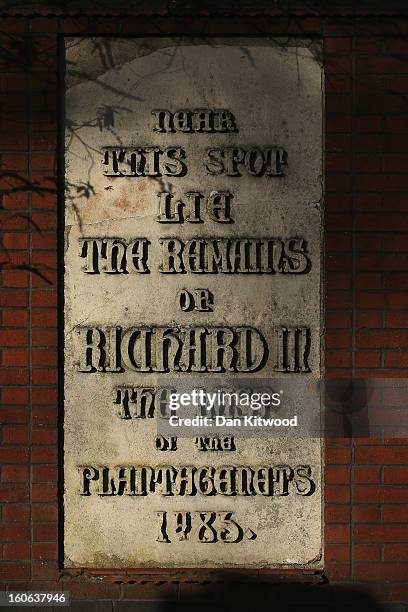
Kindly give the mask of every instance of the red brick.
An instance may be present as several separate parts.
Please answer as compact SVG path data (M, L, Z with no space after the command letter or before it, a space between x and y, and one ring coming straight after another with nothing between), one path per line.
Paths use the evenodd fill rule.
M376 94L380 94L385 91L384 84L384 77L381 75L360 75L356 81L355 85L357 96L357 101L364 97L364 94L369 94L375 96ZM370 113L370 109L366 109L368 110L362 112Z
M377 55L371 55L368 57L360 57L357 61L357 69L358 73L372 73L376 74L399 73L404 73L408 72L408 63L404 60L406 59L393 56Z
M11 211L20 211L20 218L23 222L24 217L21 216L22 212L24 215L24 211L28 209L28 194L24 192L20 192L16 191L18 192L5 193L3 197L3 201L4 209ZM16 227L15 229L26 229L26 225L24 222L24 227Z
M347 252L351 250L352 244L352 238L349 233L339 232L331 232L326 235L325 246L327 251L342 251Z
M368 485L365 486L361 485L356 489L354 497L356 502L368 502L366 503L377 502L383 503L390 502L408 502L408 487L379 487Z
M58 580L60 576L59 564L55 561L39 561L32 563L32 578L40 580Z
M55 290L34 290L32 293L32 303L33 307L47 307L56 306L57 302L57 296Z
M401 253L397 259L394 254L383 253L381 254L359 254L357 264L359 270L367 270L374 269L388 271L395 271L408 269L408 254Z
M331 55L326 58L325 65L325 72L329 75L333 73L351 73L351 58L346 56L336 55Z
M44 268L48 269L52 268L56 268L57 263L57 259L56 252L42 251L44 250L38 251L38 250L33 252L32 258L32 262L35 267L40 268Z
M28 237L26 234L18 233L3 233L2 236L2 242L5 249L10 250L27 249L28 245Z
M383 155L384 172L390 173L395 172L403 172L406 170L408 161L408 156L406 153L405 155L400 153L401 154L389 154Z
M380 468L364 467L356 467L353 469L354 483L379 483L381 477Z
M28 361L29 355L27 349L8 349L3 351L1 362L3 366L21 366L28 365Z
M346 544L334 544L328 543L325 547L325 561L330 562L348 562L350 559L350 547Z
M28 322L28 311L20 309L6 310L5 308L0 314L2 317L2 324L4 328L17 327L26 327ZM5 339L7 340L7 336L5 335Z
M386 45L386 49L391 55L398 54L398 55L403 54L408 54L408 44L406 39L404 38L393 37L389 39L387 37L385 40Z
M4 154L2 157L2 166L3 170L6 170L16 172L26 172L28 168L28 155L25 153L14 153L12 154Z
M325 86L326 92L335 93L350 93L352 90L352 80L349 75L342 74L338 75L331 74L325 82ZM345 117L346 123L340 122L338 129L331 129L327 131L334 131L347 132L351 131L351 116ZM326 118L334 120L342 118L338 115L334 115L326 112Z
M88 17L84 16L79 16L71 17L65 16L61 21L61 26L62 32L67 33L87 33L89 26L88 21Z
M358 154L356 157L356 164L357 172L361 173L374 172L381 172L382 168L382 157L378 154Z
M357 346L360 348L408 348L408 331L392 331L372 330L370 331L357 333Z
M352 307L352 302L350 293L345 291L338 291L328 290L326 297L326 305L327 309L342 308L348 308Z
M382 210L383 206L383 198L386 197L381 194L375 193L364 193L362 194L357 194L356 201L357 209L360 211L369 212L375 211Z
M29 543L11 543L9 544L4 544L3 549L3 559L6 561L29 560L30 556Z
M400 234L392 233L392 235L385 235L383 238L383 251L402 252L408 252L408 243L407 238L405 234Z
M56 366L58 357L56 351L44 349L33 349L32 354L32 362L34 366L52 366L52 365Z
M1 480L3 483L10 482L27 482L29 477L29 467L25 465L21 466L12 464L14 465L5 465L1 467Z
M51 482L56 483L58 476L58 470L57 466L51 465L45 465L39 464L33 466L33 483L40 483Z
M381 52L381 48L382 40L380 37L374 38L368 38L360 36L356 38L356 49L359 54L363 54L366 53L370 55L377 52Z
M384 230L389 231L395 231L399 232L408 229L408 216L404 213L392 213L388 212L387 214L360 213L357 217L358 226L360 230L369 231L380 231Z
M347 525L325 525L325 538L327 542L348 542L350 539L350 527Z
M0 484L0 502L24 502L28 501L29 497L28 484L28 480L25 484L18 483L20 484L14 483Z
M384 484L404 484L408 485L408 469L406 466L402 467L398 467L394 466L395 467L384 467Z
M32 236L32 246L33 250L46 250L44 249L52 250L56 250L57 246L57 236L53 233L44 233L40 235L36 234Z
M396 583L391 585L390 590L390 600L395 601L406 602L408 599L408 581L403 583Z
M21 307L28 306L28 293L24 291L18 291L6 290L2 289L0 293L0 307Z
M349 563L342 563L334 562L336 563L326 562L325 565L325 574L331 583L344 582L350 580L351 574L351 569Z
M28 341L28 332L25 330L15 329L17 330L0 330L0 345L5 346L23 346L27 345Z
M363 465L377 464L381 465L400 464L406 464L408 461L408 448L390 447L365 447L365 448L356 448L356 463Z
M356 276L356 285L359 290L365 289L381 289L381 274L378 272L358 272Z
M32 503L32 517L34 522L42 522L57 521L58 517L58 504L50 502L44 503L40 502Z
M33 551L33 559L38 560L58 560L58 547L57 543L34 543L32 551Z
M29 265L29 254L22 251L11 251L5 252L0 253L0 264L3 270L8 270L13 271L17 269L21 269Z
M26 423L28 420L28 413L27 408L23 407L18 408L14 406L9 406L3 405L0 411L0 421L2 424L15 423Z
M383 328L383 316L382 312L378 311L371 310L360 310L357 314L357 328L361 329L364 328ZM372 351L371 355L375 354ZM368 352L364 353L367 355ZM369 367L374 367L372 366L366 366Z
M362 525L355 525L355 535L356 541L366 542L377 542L381 543L390 542L408 542L408 525Z
M355 566L355 578L358 580L364 581L399 580L404 580L408 579L408 564L390 563L357 563Z
M56 523L38 523L33 525L33 542L56 542L58 537L58 527Z
M348 523L350 520L350 508L346 506L342 505L331 505L326 504L325 509L325 521L327 524L332 523Z
M2 518L5 522L10 523L16 522L17 523L28 523L30 516L30 508L29 504L21 503L8 503L3 506Z
M23 447L10 446L8 447L0 448L0 463L23 463L28 461L28 449Z
M384 118L384 131L388 133L396 133L400 134L408 131L408 123L407 119L405 115L389 115ZM408 77L404 76L404 77L397 76L395 77L390 77L385 80L385 85L389 87L391 86L390 81L394 81L394 89L406 92L408 91Z
M327 350L325 354L325 364L326 368L349 368L351 365L351 351Z
M32 379L33 385L49 385L57 383L58 375L56 368L34 368L32 375Z
M403 290L408 288L408 281L406 273L398 272L393 273L390 272L385 276L384 283L386 289L391 289L392 291L399 290Z
M328 192L346 192L344 193L351 192L352 187L352 183L350 174L345 173L341 174L330 174L326 176L326 181L325 185Z
M19 213L0 212L0 224L3 230L26 230L28 227L28 221L26 215ZM18 271L13 270L13 273L18 275ZM14 286L19 286L18 284Z
M328 312L326 315L326 326L331 329L336 328L347 328L351 327L351 313L338 311L339 312Z
M381 292L367 291L360 291L357 295L357 305L360 309L364 308L369 309L380 309L385 307L386 303L386 297L385 293Z
M0 386L9 385L27 385L29 380L28 369L19 367L12 368L0 368Z
M346 484L350 482L350 470L346 467L333 467L329 466L325 468L325 483L330 484Z
M0 564L0 579L7 579L15 580L28 579L30 576L30 569L29 565L24 564L20 562L16 563L10 563L4 564Z
M325 99L326 105L326 109L328 113L344 113L349 114L352 110L352 98L350 93L343 94L336 91L336 93L330 93L330 88L326 93Z
M349 156L345 154L335 154L334 152L327 155L326 164L326 172L349 172L351 169L351 161Z
M56 211L57 201L57 193L37 193L32 195L32 205L33 209L47 209ZM41 246L39 245L44 245L49 238L53 235L45 233L41 235L37 234L33 237L33 248L48 248L50 247Z
M51 17L45 18L47 17L37 17L31 20L31 32L41 32L45 33L56 32L58 31L58 21Z
M28 146L28 139L27 134L23 133L13 132L0 132L0 139L1 145L4 150L27 150Z
M326 463L333 464L333 465L338 464L349 464L351 459L351 453L350 448L332 447L325 447L325 459Z
M57 449L52 446L34 446L32 450L32 459L33 463L51 463L56 461L57 457Z
M393 312L387 313L386 320L386 324L388 328L408 328L408 311L395 311Z
M351 333L344 331L341 332L337 331L336 332L332 331L326 331L326 344L327 348L347 348L351 346Z
M348 486L334 485L325 485L325 499L327 503L340 504L348 504L350 501L350 489Z
M395 212L406 212L408 207L407 200L404 194L383 194L382 196L383 204L383 208L388 211Z
M57 500L57 489L56 485L51 485L43 483L39 484L32 484L32 502L53 502Z
M355 503L352 509L353 521L356 523L377 523L381 521L381 512L380 505L370 504L361 504Z
M32 334L33 346L38 347L42 347L46 348L51 346L56 347L58 338L57 331L53 329L39 328L33 328Z
M55 406L44 406L46 407L35 406L32 411L33 419L33 425L55 425L57 422L58 412Z
M381 364L381 355L380 351L358 351L356 354L356 366L359 368L379 368Z
M351 231L352 225L352 219L350 213L328 213L326 216L326 227L328 231Z
M57 314L55 309L49 309L43 308L45 309L37 309L33 310L32 323L34 327L56 327L57 323Z
M84 583L78 582L71 582L69 585L70 598L72 601L79 600L85 600L112 599L114 600L119 599L120 591L120 585L118 584L101 583L97 584L88 582Z
M408 294L405 292L397 293L389 292L387 298L388 296L388 307L397 309L402 308L408 308Z
M337 290L344 289L350 289L351 283L351 273L346 273L338 272L334 273L328 272L326 278L326 291L329 291L333 289Z
M384 561L408 561L408 544L384 544Z
M381 549L379 545L373 544L355 544L353 548L355 561L379 561L381 558Z
M29 541L29 529L28 524L20 523L8 523L6 524L0 524L0 540L4 542L23 541Z
M32 137L32 144L33 150L46 151L55 151L57 143L56 134L53 132L44 132L42 133L34 133Z
M352 207L352 200L350 195L340 195L332 193L327 193L325 199L326 212L331 214L335 213L339 214L341 212L350 211ZM337 227L331 227L332 231L338 231ZM329 231L329 230L326 226L326 230Z
M358 113L387 113L391 106L395 112L404 112L405 110L402 97L400 94L389 91L382 92L380 88L368 89L366 94L361 93L357 97L357 103L356 108Z
M387 504L383 506L383 515L385 523L391 523L395 522L402 523L408 523L408 508L406 505L396 504Z
M358 115L356 118L356 131L359 133L382 132L383 120L382 115Z
M351 49L351 41L350 37L326 37L324 41L324 52L327 54L344 54L348 55Z
M15 425L11 426L3 427L3 442L7 444L27 444L29 440L29 436L28 427L21 425Z
M33 224L38 227L42 230L52 229L56 229L57 220L55 213L49 213L41 212L43 213L35 212L32 215L32 220Z
M359 233L357 236L357 251L371 251L378 252L381 248L382 241L383 237L381 234L375 233Z

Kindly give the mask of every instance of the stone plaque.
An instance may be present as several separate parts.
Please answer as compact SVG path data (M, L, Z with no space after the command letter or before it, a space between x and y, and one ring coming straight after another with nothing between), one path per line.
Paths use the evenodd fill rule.
M321 374L322 78L319 43L311 40L147 38L66 38L65 149L65 209L64 534L65 564L69 567L118 568L257 568L322 566L321 447L320 434L296 430L307 410L319 413L319 382ZM202 419L194 421L193 401L183 416L164 400L181 396L180 389L220 388L241 384L255 391L261 383L275 388L278 405L284 410L285 394L292 395L293 414L269 420L257 411L258 420L221 416L199 402Z

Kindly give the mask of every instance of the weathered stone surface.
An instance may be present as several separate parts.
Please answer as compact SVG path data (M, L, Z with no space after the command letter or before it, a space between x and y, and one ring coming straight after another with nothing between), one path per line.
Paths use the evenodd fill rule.
M236 451L198 451L193 437L179 437L174 452L156 449L156 418L120 418L115 400L118 387L154 387L167 376L159 368L160 355L148 355L144 373L123 356L115 363L114 339L126 344L125 330L180 327L223 327L237 331L245 325L259 331L269 349L255 374L244 370L242 355L230 364L225 354L219 358L234 371L224 373L226 382L243 377L319 380L321 369L321 348L322 71L318 59L319 46L309 41L284 42L262 39L176 40L162 39L66 39L66 123L65 292L65 420L64 424L65 514L65 562L67 566L140 568L321 566L321 443L319 439L273 438L266 433L236 439ZM157 491L144 494L112 494L111 481L116 467L147 466L157 471L159 466L214 468L219 475L224 466L270 467L274 478L280 477L273 495L262 494L262 483L258 483L258 494L164 495ZM270 260L262 259L260 273L242 270L195 272L196 261L185 259L185 273L160 272L162 241L170 238L185 241L195 238L209 242L216 239L241 250L244 244L228 241L251 239L254 252L265 252L254 241L270 240ZM230 222L221 222L223 213L203 208L201 223L159 223L159 192L168 192L186 202L186 192L201 192L207 200L215 192L231 192ZM308 329L306 372L276 371L277 328ZM150 112L156 110L225 109L234 115L211 115L212 132L183 131L191 116L178 115L178 131L154 131L164 117ZM181 311L179 291L208 288L215 300L211 311ZM238 147L237 159L248 153L247 165L238 161L238 177L230 158L230 175L217 174L230 154L213 153L209 160L208 149ZM86 249L120 249L121 273L108 269L105 258L86 258ZM209 360L203 367L205 373L170 371L171 376L197 384L216 375ZM192 512L193 530L183 538L174 513ZM303 494L309 481L296 472L296 466L309 466L315 489ZM167 512L168 543L159 527L158 517ZM113 155L123 149L125 153L115 177ZM287 495L283 481L285 472L277 466L291 466ZM206 117L194 115L192 127L206 127ZM253 359L262 350L253 337ZM136 164L147 159L144 176L134 176L144 168ZM103 490L103 466L110 470ZM157 161L161 176L155 176L155 157ZM243 528L231 527L231 517ZM132 478L130 470L118 475ZM82 487L84 475L89 492ZM216 527L199 526L206 522Z

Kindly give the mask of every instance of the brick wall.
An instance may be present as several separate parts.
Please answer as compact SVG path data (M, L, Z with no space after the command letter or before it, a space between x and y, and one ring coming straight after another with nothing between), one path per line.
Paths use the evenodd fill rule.
M63 572L59 564L58 481L57 220L57 34L105 33L154 35L158 33L316 35L324 38L326 85L326 363L328 377L405 377L408 364L408 180L406 170L408 159L408 19L387 17L186 17L2 17L0 23L0 87L2 106L0 113L1 208L0 367L1 396L0 423L0 585L3 589L69 589L72 598L88 600L170 599L254 597L254 591L245 586L200 585L187 582L195 576L184 571L181 581L160 584L160 574L143 585L137 572ZM256 585L256 593L264 598L294 600L297 592L302 602L336 596L356 600L358 593L393 603L408 601L408 439L338 438L327 440L325 486L325 585L291 588L289 596L283 587ZM314 582L315 577L290 577L291 582Z

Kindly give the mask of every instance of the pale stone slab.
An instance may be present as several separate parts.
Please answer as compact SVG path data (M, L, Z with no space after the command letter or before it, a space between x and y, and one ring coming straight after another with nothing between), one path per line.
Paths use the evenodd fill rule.
M95 329L173 326L250 327L260 331L270 349L262 368L252 375L258 378L320 378L322 363L320 340L322 329L321 301L322 153L322 73L318 44L304 39L290 42L265 39L66 39L66 171L67 193L65 209L65 401L64 446L65 497L65 566L163 568L322 567L321 442L318 438L272 438L266 434L236 439L236 451L201 452L192 438L180 437L175 452L155 449L156 418L120 419L115 401L117 387L155 387L167 374L129 370L85 372L77 370L85 341L77 329ZM219 473L223 466L284 466L310 466L315 489L310 495L300 495L294 480L289 484L289 495L163 495L156 491L145 495L98 495L100 480L89 481L91 495L81 495L82 467L110 468L132 466L214 467ZM192 239L197 238L305 239L310 267L305 273L245 274L209 273L161 274L161 238ZM103 149L151 147L181 147L186 153L187 173L183 176L104 176ZM86 273L86 258L80 256L84 239L118 239L127 244L140 237L149 240L148 274ZM253 176L240 166L243 176L210 175L204 164L209 147L267 148L275 145L288 152L283 176ZM231 223L217 223L204 210L202 223L158 224L158 192L165 190L180 198L187 192L231 191ZM235 118L237 131L208 133L154 132L153 109L228 109ZM309 373L274 371L277 326L310 329ZM216 542L196 529L184 540L175 532L174 513L191 512L196 526L202 512L217 512L217 524L231 516L243 528L243 536L233 543L223 540L218 525ZM213 312L181 311L178 298L180 289L208 288L214 296ZM170 543L160 541L158 513L167 512ZM226 381L252 373L225 373ZM197 381L197 373L176 373L176 375Z

